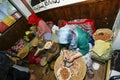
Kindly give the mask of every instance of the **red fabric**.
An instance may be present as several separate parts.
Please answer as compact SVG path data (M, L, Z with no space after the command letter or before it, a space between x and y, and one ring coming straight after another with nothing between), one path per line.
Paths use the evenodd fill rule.
M31 63L35 63L35 60L34 53L33 53L29 55L29 62Z
M58 20L58 24L59 28L64 27L67 23L67 21L65 20Z
M36 57L35 58L34 53L31 53L29 56L29 62L35 64L39 64L40 62L40 57Z
M35 13L32 13L28 18L28 24L36 24L34 25L38 26L39 21L43 19L38 17L37 17Z
M91 25L91 27L93 31L93 34L96 30L94 24L95 23L94 20L90 19L85 19L84 21L72 22L66 22L69 24L82 24Z
M62 22L62 26L64 26L68 23L65 21L64 21Z

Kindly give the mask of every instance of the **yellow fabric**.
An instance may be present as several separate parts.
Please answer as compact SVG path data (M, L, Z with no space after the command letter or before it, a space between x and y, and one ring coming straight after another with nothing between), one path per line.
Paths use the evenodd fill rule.
M97 55L101 56L105 53L107 53L105 52L109 49L110 45L110 42L106 42L102 40L97 40L96 39L95 44L93 48L93 50Z

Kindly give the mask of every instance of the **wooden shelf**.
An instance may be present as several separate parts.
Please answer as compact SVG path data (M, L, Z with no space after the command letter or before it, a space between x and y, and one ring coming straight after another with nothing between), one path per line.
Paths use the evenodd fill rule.
M15 44L15 42L16 42L21 38L24 36L25 32L26 31L30 28L26 26L28 24L26 18L25 17L21 17L20 19L7 30L1 35L3 36L0 36L0 50L6 50L11 47L11 46Z

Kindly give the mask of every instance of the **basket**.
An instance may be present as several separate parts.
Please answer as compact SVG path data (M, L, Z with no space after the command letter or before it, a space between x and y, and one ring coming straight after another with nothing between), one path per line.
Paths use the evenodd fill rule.
M71 67L69 67L71 71L72 75L71 75L71 78L69 80L83 80L85 76L86 73L86 65L84 59L82 57L80 57L76 59L74 61L78 62L79 66L74 66L74 64ZM60 56L57 59L54 66L54 72L57 79L57 80L59 80L59 78L58 79L57 72L59 71L60 68L64 67L60 65L63 65L65 63L63 61L64 60L64 55L63 54L60 54ZM74 69L75 71L77 71L77 74L74 74L74 71L72 69ZM75 53L72 53L75 54ZM75 70L76 69L76 70Z
M96 40L111 41L110 40L112 39L113 35L113 34L112 30L111 30L107 28L100 28L102 29L97 29L95 33L93 35L93 39Z
M17 56L21 58L22 59L26 57L28 55L29 51L29 47L27 46L26 45L23 49L18 52Z

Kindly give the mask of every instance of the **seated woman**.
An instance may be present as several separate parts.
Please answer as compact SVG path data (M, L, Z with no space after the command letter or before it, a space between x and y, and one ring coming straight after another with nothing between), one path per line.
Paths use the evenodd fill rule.
M46 40L51 40L51 36L52 32L50 28L49 26L48 28L48 26L43 19L36 16L35 13L32 13L28 18L28 24L33 24L37 26L37 31L38 37L41 37L43 35Z

